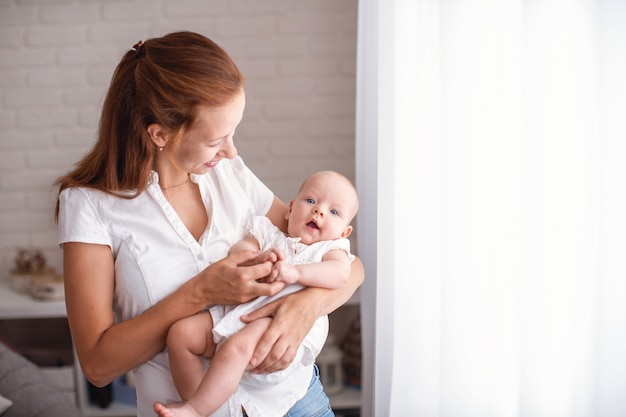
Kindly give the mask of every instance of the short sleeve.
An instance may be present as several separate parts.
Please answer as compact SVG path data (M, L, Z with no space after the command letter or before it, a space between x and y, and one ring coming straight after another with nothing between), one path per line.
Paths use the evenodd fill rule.
M280 239L286 238L282 231L277 227L265 216L253 216L249 221L247 227L247 234L255 238L259 243L260 248L263 250L267 249L272 243Z
M327 240L314 243L310 245L309 249L302 252L301 255L301 262L304 262L305 256L307 260L306 262L320 262L325 254L333 250L342 250L346 252L348 256L348 259L351 263L356 257L350 252L350 241L346 238L340 238L335 240Z
M328 245L326 249L325 254L331 250L336 250L338 249L343 250L347 253L349 261L352 262L356 257L351 253L350 242L347 238L342 238L331 241L328 241Z
M59 197L59 222L58 220L59 245L69 242L79 242L97 244L103 244L112 246L111 238L99 215L92 198L90 198L90 192L82 188L69 188L62 191Z

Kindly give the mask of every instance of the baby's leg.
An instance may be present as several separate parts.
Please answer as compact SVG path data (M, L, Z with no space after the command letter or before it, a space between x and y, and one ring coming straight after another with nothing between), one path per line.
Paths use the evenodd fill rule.
M204 377L201 382L196 393L185 405L192 407L201 415L208 415L214 412L225 402L235 390L244 372L247 368L257 343L271 322L271 318L262 318L249 323L237 333L225 341L217 350Z
M170 366L176 389L183 400L188 400L194 394L205 374L204 366L201 357L211 358L215 352L215 345L212 332L213 322L210 313L204 312L178 321L172 325L168 333L167 343Z

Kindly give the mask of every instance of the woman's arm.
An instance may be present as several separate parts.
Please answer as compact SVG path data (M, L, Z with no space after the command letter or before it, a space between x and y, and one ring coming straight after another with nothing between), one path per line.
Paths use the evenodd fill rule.
M364 280L364 271L362 262L357 256L351 264L350 276L347 283L343 287L333 290L311 287L278 299L254 312L242 317L246 323L264 317L272 317L273 319L269 327L257 345L250 364L255 366L254 372L261 373L266 373L284 369L291 363L301 342L312 327L316 319L322 315L329 314L347 302Z
M283 283L261 284L254 280L268 275L271 269L271 262L243 267L239 266L257 256L257 252L243 252L233 255L213 264L199 274L189 280L176 291L137 317L115 324L112 308L114 289L114 260L109 246L81 243L64 243L63 254L67 313L73 340L84 374L95 386L104 386L117 377L150 359L164 348L168 328L177 320L195 314L209 304L236 304L248 301L260 295L273 295L283 287Z
M272 205L270 209L266 215L272 223L285 233L287 232L287 221L286 217L288 206L283 202L278 197L274 196L274 200Z

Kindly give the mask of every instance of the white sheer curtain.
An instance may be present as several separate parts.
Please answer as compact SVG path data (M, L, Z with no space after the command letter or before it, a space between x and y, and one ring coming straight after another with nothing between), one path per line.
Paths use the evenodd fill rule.
M364 327L364 416L583 417L626 416L626 105L626 1L557 0L360 0L357 83L357 185L363 201L357 224L359 252L368 271L361 295Z

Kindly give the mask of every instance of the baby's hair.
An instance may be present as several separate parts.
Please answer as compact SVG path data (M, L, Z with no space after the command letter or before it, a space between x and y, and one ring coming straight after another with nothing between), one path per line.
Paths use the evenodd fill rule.
M302 183L298 191L299 194L302 190L311 179L324 175L336 177L336 180L345 181L350 187L354 194L355 205L353 214L352 218L358 212L359 206L359 201L358 194L354 185L349 179L348 177L336 171L330 170L323 170L314 173L305 179Z

